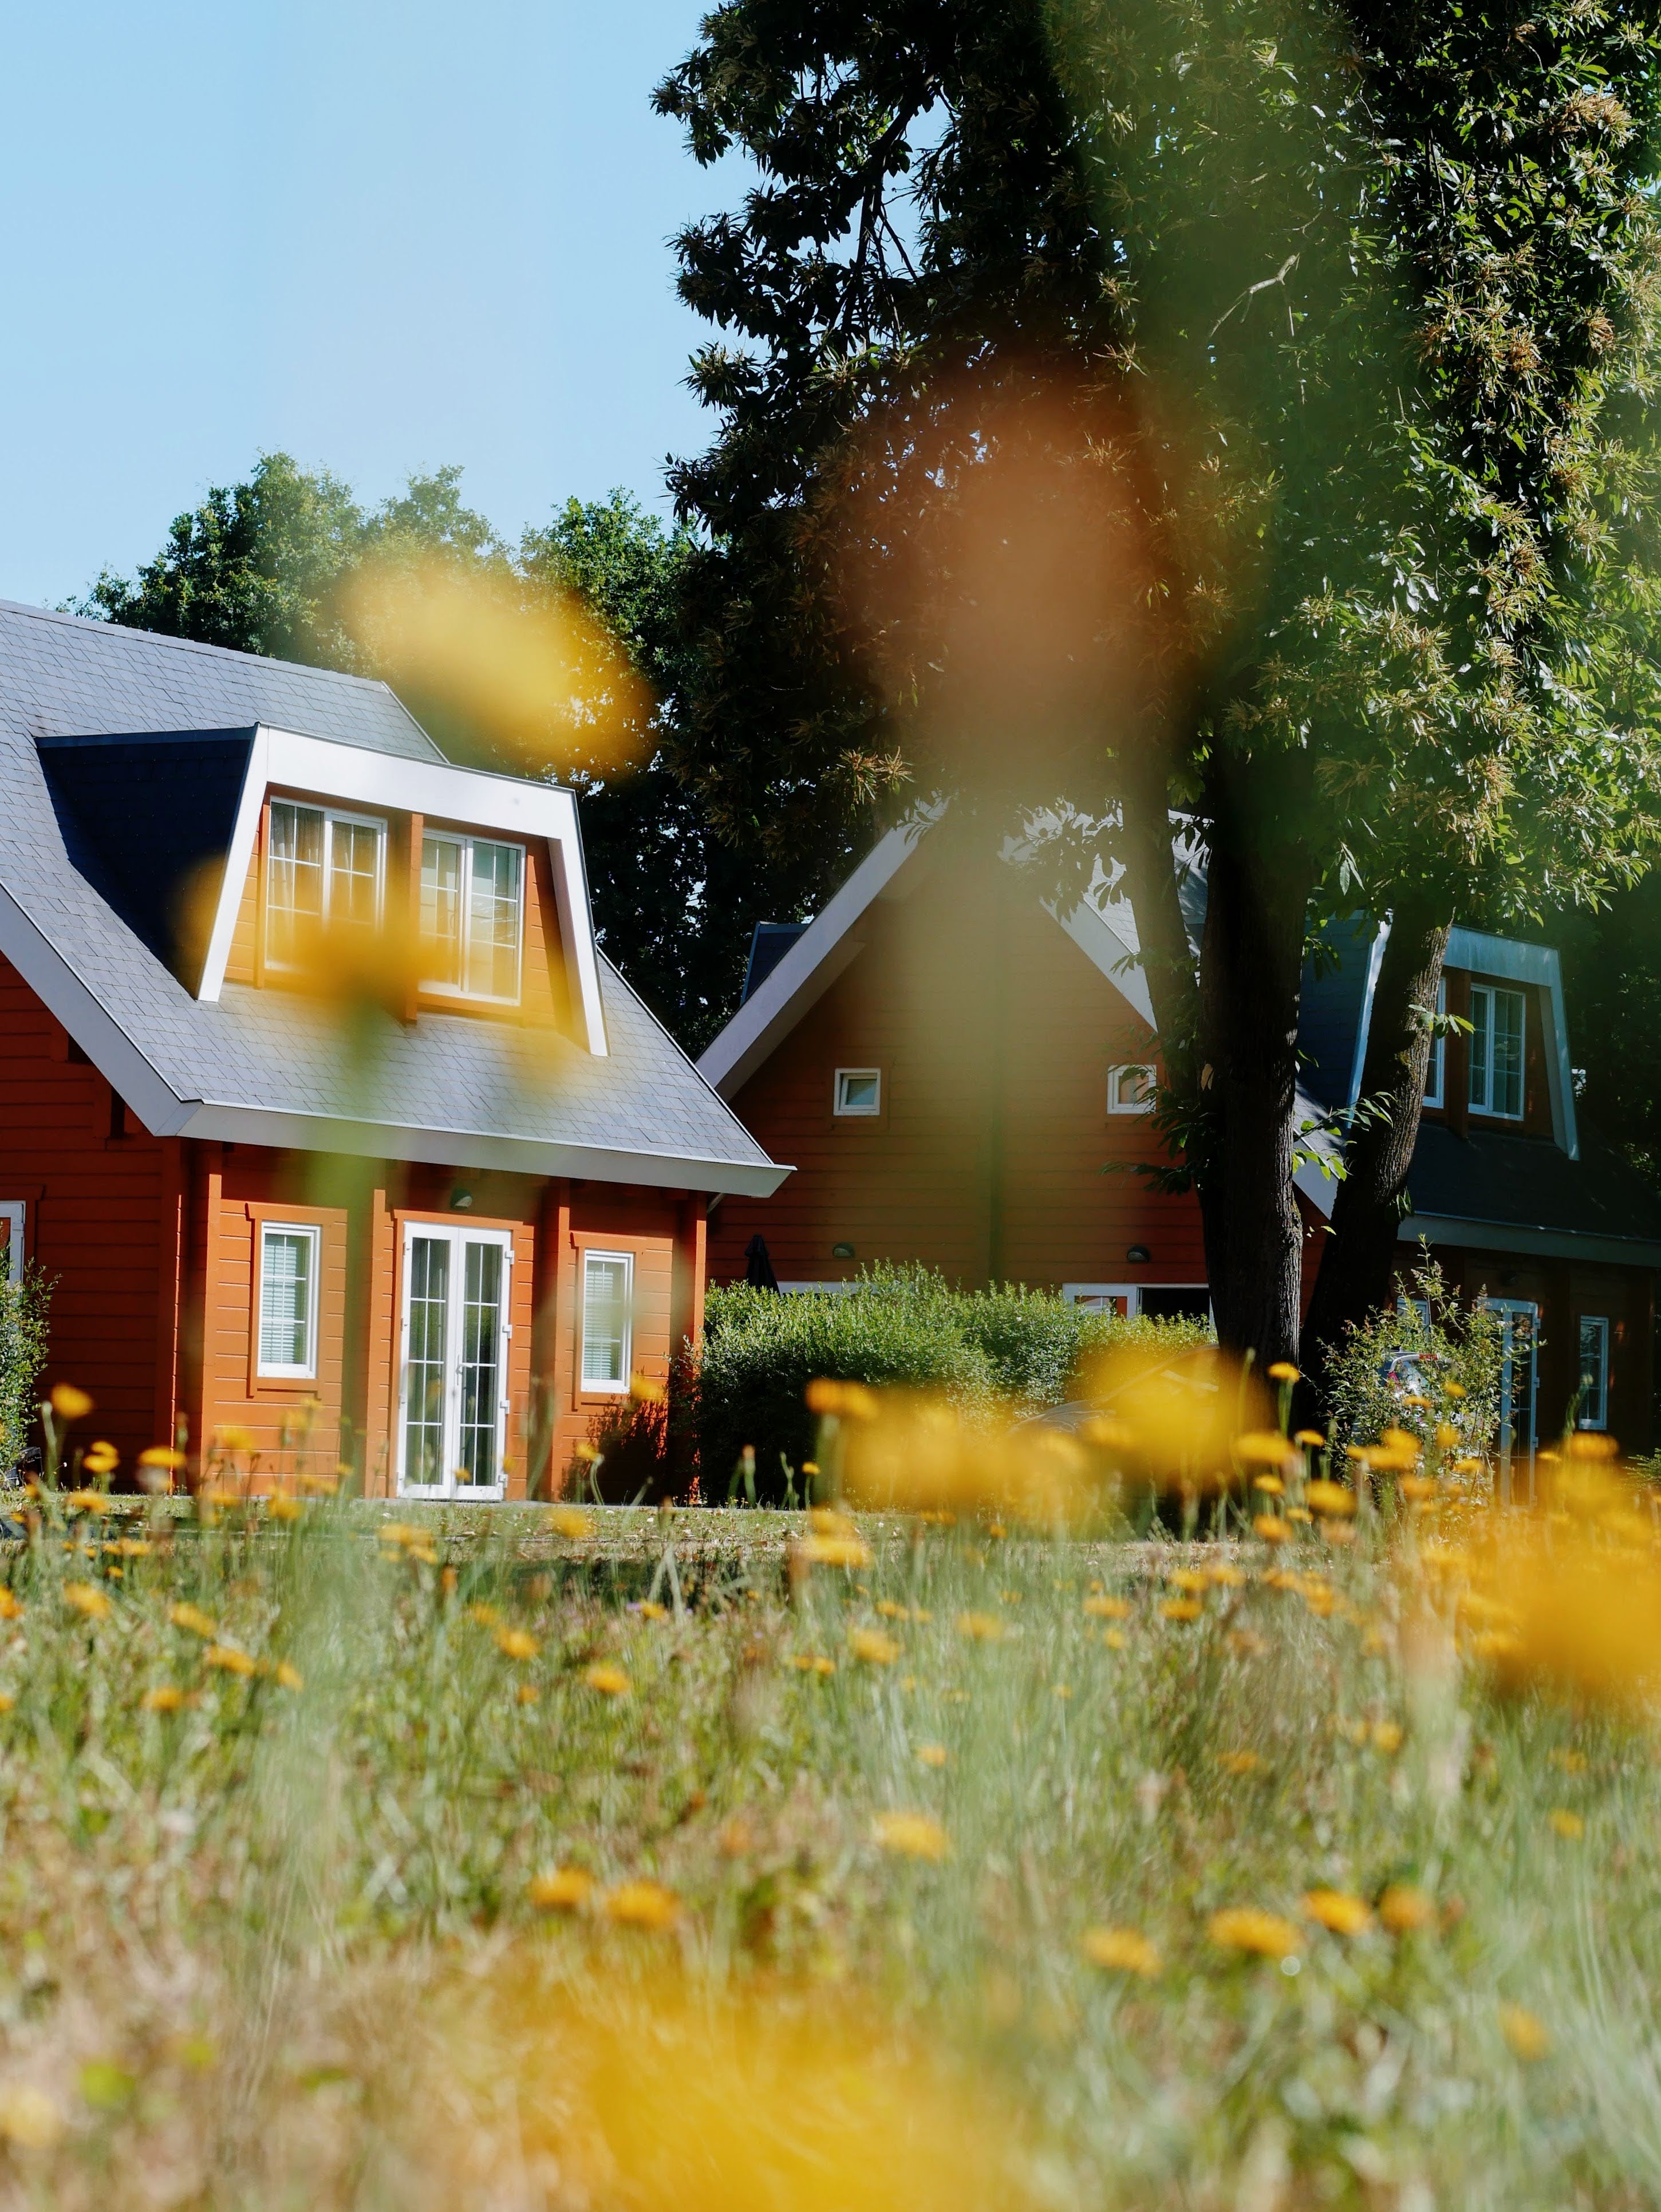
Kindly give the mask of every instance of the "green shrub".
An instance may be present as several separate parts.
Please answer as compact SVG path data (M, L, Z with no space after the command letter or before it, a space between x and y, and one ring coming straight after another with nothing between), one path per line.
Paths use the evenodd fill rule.
M34 1419L37 1389L45 1357L51 1281L35 1267L27 1267L17 1276L0 1275L0 1469L11 1470L28 1440Z
M1352 1327L1331 1370L1335 1444L1373 1443L1385 1425L1397 1425L1425 1437L1439 1419L1452 1418L1461 1430L1464 1449L1484 1454L1494 1448L1499 1424L1501 1334L1500 1317L1479 1304L1466 1304L1446 1285L1440 1266L1426 1258L1413 1272L1409 1297L1396 1309L1380 1310L1360 1328ZM1404 1396L1416 1394L1410 1379L1391 1367L1398 1354L1413 1362L1434 1404L1429 1408L1406 1405ZM1452 1401L1444 1399L1444 1386L1450 1381L1459 1386L1464 1395Z
M1028 1411L1065 1401L1082 1359L1124 1342L1152 1334L1175 1347L1209 1340L1209 1331L1197 1322L1125 1322L1066 1304L1055 1294L1009 1285L986 1291L960 1293L927 1268L876 1267L864 1272L846 1293L775 1294L737 1285L709 1292L702 1356L682 1395L684 1418L695 1428L704 1496L721 1503L745 1445L755 1447L758 1498L774 1500L785 1495L786 1469L797 1470L813 1455L815 1425L803 1397L808 1382L818 1376L937 1389L971 1419L1009 1405Z

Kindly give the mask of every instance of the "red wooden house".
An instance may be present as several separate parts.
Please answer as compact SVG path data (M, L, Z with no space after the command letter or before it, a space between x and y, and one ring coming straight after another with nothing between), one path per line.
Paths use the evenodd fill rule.
M1129 907L1104 895L1061 921L1009 866L965 866L932 830L897 830L883 840L811 923L758 929L743 1004L699 1064L762 1144L797 1170L776 1195L724 1197L711 1218L710 1267L717 1280L742 1274L746 1243L759 1231L785 1288L841 1288L867 1261L922 1261L967 1285L1015 1279L1125 1313L1209 1310L1197 1207L1191 1197L1159 1192L1135 1168L1161 1155L1144 1115L1157 1072L1157 1043ZM1520 1446L1548 1434L1579 1389L1580 1419L1642 1448L1652 1436L1653 1289L1661 1256L1661 1205L1609 1146L1578 1126L1559 962L1553 950L1457 929L1449 951L1446 1004L1473 1026L1439 1048L1402 1231L1403 1267L1423 1236L1454 1285L1496 1305L1507 1335L1506 1408ZM1305 1121L1337 1127L1356 1100L1384 932L1370 921L1343 932L1306 976L1302 1025ZM1336 1186L1313 1164L1299 1176L1311 1284Z
M716 1195L766 1196L783 1176L596 950L574 797L556 787L454 767L383 684L18 607L0 606L0 1241L52 1277L50 1377L83 1385L96 1403L89 1429L124 1454L182 1435L194 1457L217 1431L247 1431L267 1468L284 1464L282 1435L309 1420L312 1460L345 1454L373 1494L507 1498L565 1470L575 1444L641 1380L664 1382L676 1346L700 1329L706 1207Z

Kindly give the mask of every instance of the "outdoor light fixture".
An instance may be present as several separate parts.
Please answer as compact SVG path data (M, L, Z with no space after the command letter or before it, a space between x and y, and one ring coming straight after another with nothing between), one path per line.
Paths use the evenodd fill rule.
M458 1187L452 1189L449 1202L452 1210L467 1211L471 1209L474 1202L472 1191L464 1188Z
M855 1256L855 1249L851 1243L840 1242L833 1245L831 1255L834 1259L843 1260L852 1260Z
M1143 1264L1151 1262L1152 1255L1149 1249L1141 1244L1134 1244L1126 1249L1125 1257L1128 1263Z

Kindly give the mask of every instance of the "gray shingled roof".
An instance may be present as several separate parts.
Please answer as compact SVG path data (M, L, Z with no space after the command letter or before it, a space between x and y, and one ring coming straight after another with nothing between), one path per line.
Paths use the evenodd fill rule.
M524 1168L715 1189L771 1188L779 1171L609 963L600 960L609 1055L598 1057L548 1031L425 1012L413 1026L388 1021L367 1058L347 1054L328 1010L295 994L227 987L218 1004L202 1004L170 974L69 861L34 743L39 737L268 726L430 763L445 757L385 684L0 602L0 884L24 920L12 919L39 974L54 966L27 927L58 956L107 1023L67 981L55 1009L95 1061L122 1060L109 1023L180 1103L282 1117L291 1144L479 1164L479 1144L507 1141ZM119 1087L130 1061L104 1067Z

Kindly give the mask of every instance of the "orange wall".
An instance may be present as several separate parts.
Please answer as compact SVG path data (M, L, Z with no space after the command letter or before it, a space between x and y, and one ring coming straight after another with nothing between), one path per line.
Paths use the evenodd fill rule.
M736 1110L775 1158L797 1169L772 1200L723 1199L711 1223L710 1275L721 1281L743 1274L744 1245L760 1230L781 1279L825 1280L852 1275L865 1261L921 1261L961 1281L1200 1283L1204 1276L1197 1210L1191 1198L1157 1194L1131 1170L1161 1150L1143 1118L1106 1114L1108 1066L1149 1057L1149 1032L1125 1000L1006 868L990 884L937 873L906 900L877 903L861 926L864 949L733 1100ZM877 1066L883 1076L883 1112L869 1121L833 1115L834 1075L839 1066ZM1137 1243L1151 1249L1151 1263L1129 1263L1125 1252ZM853 1244L853 1261L831 1257L837 1242Z

